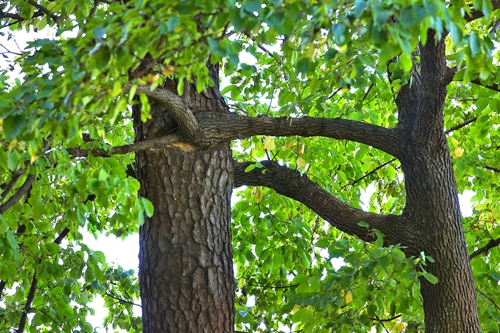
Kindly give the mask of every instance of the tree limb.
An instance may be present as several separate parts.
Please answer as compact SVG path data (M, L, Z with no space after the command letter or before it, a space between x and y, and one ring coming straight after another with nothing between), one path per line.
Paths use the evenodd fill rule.
M17 191L14 195L7 200L4 204L0 205L0 214L2 214L6 211L16 203L28 192L31 187L31 186L35 179L35 175L29 175L24 183Z
M162 106L168 110L168 112L177 123L181 130L185 132L189 137L195 139L197 136L199 130L199 126L193 113L187 106L182 98L174 93L166 89L158 88L152 91L150 86L146 85L138 85L136 92L139 93L143 93L147 96L159 102ZM125 90L129 89L131 85L127 83Z
M500 238L496 239L492 239L484 246L478 249L471 254L470 254L469 258L470 260L474 258L483 253L485 253L489 251L491 249L499 245L500 245Z
M245 138L257 135L286 136L299 136L306 137L319 136L342 140L349 140L369 145L397 157L401 156L403 149L400 144L398 133L396 129L391 129L366 123L338 118L315 118L311 117L293 118L282 117L274 118L265 116L255 117L248 117L231 113L204 112L195 114L198 119L203 140L211 144L218 143L229 140Z
M56 16L49 10L43 6L37 3L36 1L32 0L26 0L27 3L33 6L42 12L46 15L47 15L55 21L56 23L59 18Z
M401 219L394 215L381 215L360 210L349 205L336 198L305 176L296 171L280 165L272 161L262 161L264 169L256 168L248 172L244 170L253 163L235 163L234 179L236 187L245 185L252 186L264 186L273 189L278 193L301 202L336 228L351 235L354 235L366 241L373 241L377 238L369 229L379 229L384 235L384 245L394 245L402 242L405 234ZM369 228L362 227L357 224L362 221L369 224Z
M7 197L13 189L21 177L26 171L28 169L21 169L20 172L16 172L16 173L12 175L12 177L11 181L7 184L5 186L3 189L3 191L0 195L0 199L3 199Z
M199 128L197 138L186 138L179 134L173 134L153 140L147 140L129 145L115 147L108 151L103 149L89 150L71 148L66 150L75 157L84 157L91 153L95 156L109 156L113 154L122 154L154 148L165 148L169 146L183 145L181 143L192 143L202 146L214 146L231 140L245 138L257 135L288 136L301 136L305 137L320 136L343 140L349 140L369 145L397 157L401 154L403 149L400 144L396 130L351 120L336 118L313 118L309 117L297 118L288 118L284 117L274 118L265 116L257 117L247 117L231 113L211 112L201 112L194 115Z
M19 323L18 330L17 328L16 333L21 333L25 330L24 329L28 315L31 309L31 305L34 298L37 287L38 281L36 275L36 271L33 275L33 276L29 292L26 301L25 305L22 311L21 317Z
M469 13L466 13L464 17L464 19L468 22L475 20L484 16L484 13L480 10L473 10ZM490 1L493 7L493 11L494 10L500 9L500 0L492 0Z

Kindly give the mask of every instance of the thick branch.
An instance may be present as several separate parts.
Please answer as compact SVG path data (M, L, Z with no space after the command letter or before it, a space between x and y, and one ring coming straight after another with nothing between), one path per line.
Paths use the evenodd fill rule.
M470 253L469 259L472 259L483 253L486 253L491 249L499 245L500 245L500 238L496 239L491 239L485 246L478 249L471 254Z
M2 214L6 211L21 199L29 190L32 184L35 179L35 175L29 175L24 183L17 191L13 196L9 198L9 200L2 205L0 205L0 214Z
M205 112L196 114L204 139L212 144L224 141L250 137L256 135L289 136L301 136L305 137L320 136L343 140L348 140L366 144L395 156L399 157L402 151L396 130L356 121L337 118L313 118L309 117L297 118L288 118L284 117L274 118L265 116L257 117L248 117L230 113Z
M199 126L193 113L187 106L181 97L166 89L158 88L152 91L150 87L146 85L140 85L136 87L138 93L143 93L147 96L155 100L168 110L168 112L177 123L181 130L194 140L196 139L199 130Z
M153 140L142 141L134 144L115 147L109 152L103 149L87 150L71 148L66 151L76 157L84 157L91 153L95 156L109 156L113 154L122 154L154 148L165 148L169 146L183 145L182 143L194 143L202 146L207 145L217 145L231 140L250 137L256 135L289 136L301 136L305 137L320 136L344 140L349 140L369 145L398 157L402 151L396 130L345 119L315 118L308 117L300 118L273 118L265 116L259 117L248 117L230 113L212 112L201 112L195 114L199 128L199 136L190 140L178 134L173 134Z
M264 186L273 189L278 193L301 202L339 230L358 237L366 241L372 241L376 238L368 229L357 225L362 221L368 223L370 229L379 229L385 236L384 245L394 245L402 242L405 233L402 221L398 216L390 215L382 215L366 212L355 208L341 201L310 180L307 176L271 161L263 161L264 169L256 168L246 173L245 169L252 163L236 163L234 175L235 179L235 186Z

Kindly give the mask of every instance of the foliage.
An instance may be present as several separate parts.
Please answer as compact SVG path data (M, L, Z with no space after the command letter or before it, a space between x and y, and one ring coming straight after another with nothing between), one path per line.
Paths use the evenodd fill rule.
M137 302L138 289L134 274L109 266L102 253L92 251L82 241L83 229L96 236L113 234L122 237L137 231L145 213L152 215L151 203L137 195L139 184L131 175L134 154L79 157L73 148L95 150L133 143L129 106L141 102L147 119L147 98L124 93L125 83L160 85L165 78L196 80L199 92L209 83L206 62L223 63L223 92L232 111L250 116L336 117L390 127L397 123L395 95L409 80L416 43L426 43L428 28L450 33L446 38L448 67L457 66L456 81L449 86L444 119L460 192L473 190L474 215L463 220L471 252L500 237L499 118L500 97L496 89L484 88L499 82L496 30L488 33L499 17L490 1L411 1L407 0L305 1L286 0L214 1L137 0L133 1L11 1L1 4L3 37L45 29L51 32L48 38L34 38L13 60L22 72L21 78L0 72L0 210L1 280L5 283L0 304L1 330L19 327L25 305L30 313L26 328L32 332L57 331L91 332L95 329L86 321L90 300L102 294L111 313L105 322L134 333L140 331L139 319L131 315L131 302ZM268 189L255 187L238 190L233 215L233 240L238 289L236 303L238 328L249 330L281 331L285 325L311 332L343 332L380 330L402 331L405 322L421 326L422 318L417 276L425 274L425 258L405 258L398 247L382 248L381 238L371 245L332 229L307 208ZM359 143L319 138L253 136L233 143L236 161L272 159L296 169L355 207L362 208L361 194L373 193L367 205L370 211L398 215L404 206L403 181L399 164L386 153ZM481 320L484 331L495 331L500 320L499 247L471 259L477 285ZM30 305L28 299L33 280L38 280L38 289ZM469 23L464 17L478 10L485 16ZM147 64L162 75L139 71ZM55 242L66 230L70 232L64 241ZM142 59L162 59L150 65Z

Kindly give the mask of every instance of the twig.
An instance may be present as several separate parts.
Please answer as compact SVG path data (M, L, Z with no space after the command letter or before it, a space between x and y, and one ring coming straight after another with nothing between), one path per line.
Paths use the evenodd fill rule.
M350 183L345 185L342 187L340 188L343 189L347 187L347 186L351 186L356 184L362 180L368 177L376 172L380 169L397 160L394 158L390 160L381 165L380 165L373 170L369 172L363 176L355 180Z
M129 301L123 299L113 295L110 293L106 293L105 295L112 298L117 300L121 303L123 303L140 307L143 307L139 304L137 304L133 302Z
M478 116L476 116L462 123L452 127L444 132L446 133L444 134L448 134L456 130L461 129L461 128L466 126L474 122L478 119Z
M491 249L499 245L500 245L500 238L496 239L492 239L484 246L478 249L471 254L470 254L469 258L470 260L474 258L483 253L485 253L489 251Z
M491 297L487 295L477 288L476 287L476 291L483 296L489 300L497 309L498 310L500 311L500 306L497 304L496 303Z

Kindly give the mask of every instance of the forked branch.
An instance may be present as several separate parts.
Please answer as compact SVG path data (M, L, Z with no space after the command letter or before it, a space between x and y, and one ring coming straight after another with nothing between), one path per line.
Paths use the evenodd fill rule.
M252 163L236 163L234 172L235 186L264 186L273 189L278 193L301 202L336 228L351 235L354 235L366 241L373 241L376 237L369 229L376 229L380 230L384 235L384 242L385 246L401 243L405 233L400 216L390 215L382 215L363 211L355 208L343 202L297 171L288 168L271 161L262 162L264 169L256 168L248 172L244 170ZM359 221L368 223L369 228L358 226Z

